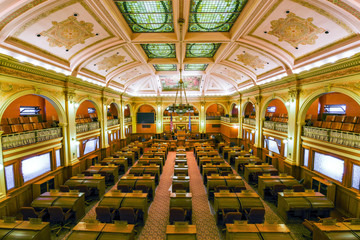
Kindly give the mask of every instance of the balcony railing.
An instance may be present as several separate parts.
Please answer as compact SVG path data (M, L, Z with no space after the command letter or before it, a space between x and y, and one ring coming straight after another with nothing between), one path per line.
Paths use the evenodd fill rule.
M30 144L41 142L61 137L62 135L62 131L60 127L56 128L52 128L37 130L19 133L13 134L9 134L2 136L2 146L3 150L23 146Z
M264 121L264 128L265 128L278 131L284 132L288 132L288 124L286 123L278 122L268 121Z
M108 127L111 126L118 125L119 123L119 119L108 119L107 121L107 125Z
M132 122L132 118L131 117L127 117L124 119L124 123L131 123Z
M97 129L101 128L100 127L100 123L98 122L89 122L91 123L86 123L76 124L76 133L80 133L90 131Z
M244 118L244 123L247 124L255 126L256 124L256 123L255 119L248 118Z
M360 134L351 132L341 131L329 129L312 127L308 126L304 126L303 129L303 136L311 138L328 142L356 148L360 148Z
M222 115L221 120L222 121L232 123L238 123L239 122L237 117L223 117Z
M185 116L173 116L172 119L173 117L173 122L181 122L188 121L189 117L188 115L183 115ZM171 117L169 116L164 116L163 119L164 122L170 122ZM191 116L191 120L193 121L194 120L199 120L199 116Z
M206 120L221 120L221 116L206 116Z

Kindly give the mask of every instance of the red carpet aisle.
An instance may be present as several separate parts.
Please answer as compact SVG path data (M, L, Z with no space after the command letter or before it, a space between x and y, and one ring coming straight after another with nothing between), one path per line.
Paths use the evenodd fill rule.
M155 198L150 207L148 214L148 218L142 231L138 239L145 240L157 240L166 239L166 227L168 223L169 219L169 215L170 199L169 189L172 183L172 177L174 170L174 164L175 160L176 152L169 152L160 178L160 182L156 190Z
M192 209L193 213L192 222L196 225L197 233L197 239L200 240L208 239L212 239L216 240L221 239L215 220L214 215L212 215L210 209L208 199L202 177L200 172L195 158L193 152L187 152L188 171L190 178L190 187L192 195Z

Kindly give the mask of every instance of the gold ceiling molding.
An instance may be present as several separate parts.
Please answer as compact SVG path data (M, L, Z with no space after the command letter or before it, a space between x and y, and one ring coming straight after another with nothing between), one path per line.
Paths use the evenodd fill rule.
M45 12L28 21L22 26L14 33L13 37L16 37L22 33L26 29L30 26L34 24L41 19L48 17L51 14L69 6L78 3L80 3L87 11L102 27L110 36L114 36L111 32L96 15L96 13L95 15L87 4L85 4L83 0L71 0L67 2L56 6Z
M124 62L125 62L125 56L120 55L118 54L114 54L114 55L107 57L103 57L105 58L101 61L97 63L98 67L98 70L104 70L108 71L110 69L119 65Z
M314 45L318 38L318 34L325 32L325 30L316 26L312 23L313 19L310 17L306 19L297 16L293 13L288 13L285 19L283 18L276 20L271 21L271 25L272 31L269 31L268 33L277 37L280 42L285 41L292 45L292 46L296 48L300 45Z
M245 66L249 66L255 69L264 69L265 64L266 62L260 59L259 56L257 56L250 54L246 52L245 53L238 55L237 56L237 61L242 62Z
M47 41L49 42L50 47L64 47L69 50L75 45L80 44L84 44L86 39L96 36L92 33L93 29L93 24L88 22L81 21L79 22L74 16L70 16L65 20L61 22L52 21L53 27L45 31L41 32L42 36L48 37Z
M46 0L35 0L23 6L14 12L11 13L5 18L1 21L0 22L0 30L2 30L7 24L20 15L42 3L48 1Z
M301 0L290 0L297 3L303 6L311 9L322 15L331 20L340 26L344 29L350 34L354 34L354 33L349 26L348 26L340 20L333 15L321 8L315 6L311 4L307 1Z

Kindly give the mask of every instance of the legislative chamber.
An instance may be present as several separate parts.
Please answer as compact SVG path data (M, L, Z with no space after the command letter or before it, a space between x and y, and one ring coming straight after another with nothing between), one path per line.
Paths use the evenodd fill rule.
M360 239L360 1L353 0L56 0L0 0L0 239L73 240L104 240L108 239L149 240L186 240L190 239L329 240Z

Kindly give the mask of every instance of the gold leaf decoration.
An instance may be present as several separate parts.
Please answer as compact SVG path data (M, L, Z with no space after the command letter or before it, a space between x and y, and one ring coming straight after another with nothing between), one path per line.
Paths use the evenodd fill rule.
M303 45L307 45L307 44L311 45L315 44L316 40L318 37L317 35L324 32L325 30L316 26L311 22L314 20L310 17L306 19L297 16L293 13L289 13L285 19L283 18L276 20L271 21L271 25L272 31L269 31L268 33L277 37L280 42L285 41L292 45L295 48L299 46L299 44Z
M242 62L244 65L249 66L255 69L263 69L265 64L265 61L262 60L258 57L260 56L255 56L250 54L246 52L240 55L237 55L237 61Z
M109 57L106 57L101 61L97 63L98 67L98 70L108 70L112 68L117 66L122 63L125 62L125 56L117 55L119 54L115 54Z
M74 16L70 16L65 20L61 22L52 21L53 26L49 29L40 33L42 34L40 35L48 37L47 41L49 42L50 47L64 47L69 50L75 45L81 43L79 44L84 44L86 39L87 39L96 35L92 33L93 29L93 24L88 22L81 21L79 22Z

